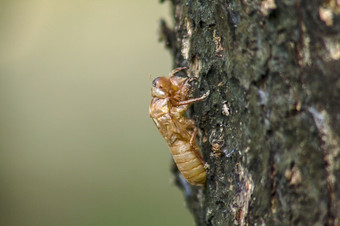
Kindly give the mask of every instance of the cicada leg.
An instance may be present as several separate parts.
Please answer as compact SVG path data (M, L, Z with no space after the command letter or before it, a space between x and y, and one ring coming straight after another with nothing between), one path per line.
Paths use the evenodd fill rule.
M170 77L173 76L180 71L188 69L188 67L180 67L175 69L170 72Z
M201 161L204 166L205 164L205 162L201 154L197 149L195 143L196 138L198 130L197 127L194 127L194 129L190 139L190 145L196 156Z
M205 94L200 97L196 98L188 99L190 100L180 101L176 103L178 106L181 105L186 105L201 101L202 100L208 97L210 93L209 89Z

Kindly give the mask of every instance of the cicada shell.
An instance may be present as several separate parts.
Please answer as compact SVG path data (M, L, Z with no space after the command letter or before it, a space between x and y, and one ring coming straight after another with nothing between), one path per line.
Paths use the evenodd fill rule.
M163 77L159 77L153 80L152 85L151 94L153 98L150 105L149 112L150 116L153 120L159 131L164 138L168 145L178 169L189 183L195 185L204 185L206 181L206 172L205 163L200 152L199 148L196 144L197 127L195 125L194 121L185 117L184 113L187 111L191 104L203 100L208 96L209 92L198 98L189 99L189 95L191 91L189 79L176 76L177 72L187 68L178 68L172 71L169 78Z

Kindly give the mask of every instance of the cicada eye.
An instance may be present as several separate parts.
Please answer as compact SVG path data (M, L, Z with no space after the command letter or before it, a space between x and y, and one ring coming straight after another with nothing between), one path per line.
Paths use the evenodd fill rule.
M154 79L152 83L152 86L155 87L157 86L158 81L160 77L158 77Z

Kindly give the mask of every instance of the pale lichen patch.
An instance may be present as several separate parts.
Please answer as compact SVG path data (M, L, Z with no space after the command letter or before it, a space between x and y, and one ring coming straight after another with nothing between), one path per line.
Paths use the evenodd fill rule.
M270 12L272 10L276 9L276 5L274 0L264 0L266 1L262 1L261 6L261 11L264 16L267 16Z
M234 223L238 225L245 225L246 223L246 217L248 214L249 205L252 200L252 196L254 188L254 183L251 176L246 170L244 166L243 166L239 163L237 163L235 169L235 174L239 176L238 183L239 191L237 195L235 197L233 203L230 207L231 211L233 212L235 221Z
M229 116L230 114L230 110L228 106L227 102L223 104L222 107L222 114L226 116Z
M335 161L339 157L340 151L340 137L332 130L330 118L325 110L318 111L315 107L309 107L309 111L312 115L316 126L321 134L322 145L321 146L323 150L324 154L324 160L326 161L327 165L326 169L328 173L327 180L329 186L332 193L336 182L335 171L340 169L339 161Z
M289 184L293 185L297 185L301 183L302 181L302 175L300 170L295 164L291 169L287 169L284 174L285 178L289 181Z
M336 41L335 41L331 38L324 38L324 41L327 51L328 49L330 60L339 60L340 58L340 43Z
M320 7L319 10L319 15L321 20L324 21L327 26L332 26L333 24L333 15L332 10L328 8Z
M194 59L192 61L191 67L189 68L189 72L192 76L197 77L199 77L199 74L202 68L202 64L200 60L199 61L198 57L194 57Z
M182 48L181 52L183 57L187 60L189 58L189 54L190 48L189 39L185 38L183 39L182 40Z
M300 66L310 66L311 64L311 59L310 46L310 42L311 42L310 38L307 34L307 30L305 24L302 23L301 26L303 34L304 32L302 43L301 56L298 62Z
M222 45L222 43L221 45L222 39L220 35L219 37L216 33L216 30L214 30L213 33L213 37L215 45L215 51L217 56L222 57L222 53L225 49Z
M185 18L184 20L185 26L187 30L187 34L185 36L182 40L182 47L181 51L182 55L183 56L185 60L187 60L189 59L190 47L190 40L193 32L192 29L192 25L188 19L189 18Z
M340 0L329 0L325 2L324 2L320 8L319 6L319 16L322 21L328 26L330 26L334 25L334 16L339 15L340 13Z

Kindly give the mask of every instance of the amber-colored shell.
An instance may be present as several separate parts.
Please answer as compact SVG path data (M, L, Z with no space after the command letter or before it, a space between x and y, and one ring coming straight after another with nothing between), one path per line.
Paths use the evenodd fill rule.
M188 182L194 185L204 185L206 181L206 170L204 167L204 163L202 163L201 159L198 158L194 152L193 149L190 144L186 141L184 141L178 140L170 149L171 152L174 160L177 165L178 169L186 179ZM197 149L198 151L198 147L196 147Z
M190 99L188 97L190 88L187 79L175 76L175 73L186 68L178 68L171 72L170 78L162 77L156 78L153 82L153 86L151 92L153 98L150 105L149 112L150 116L153 120L161 134L166 140L178 169L189 183L196 185L204 185L206 181L206 171L204 162L199 149L196 143L196 137L197 129L193 121L184 116L185 111L189 108L192 103L205 99L207 95L198 98Z

